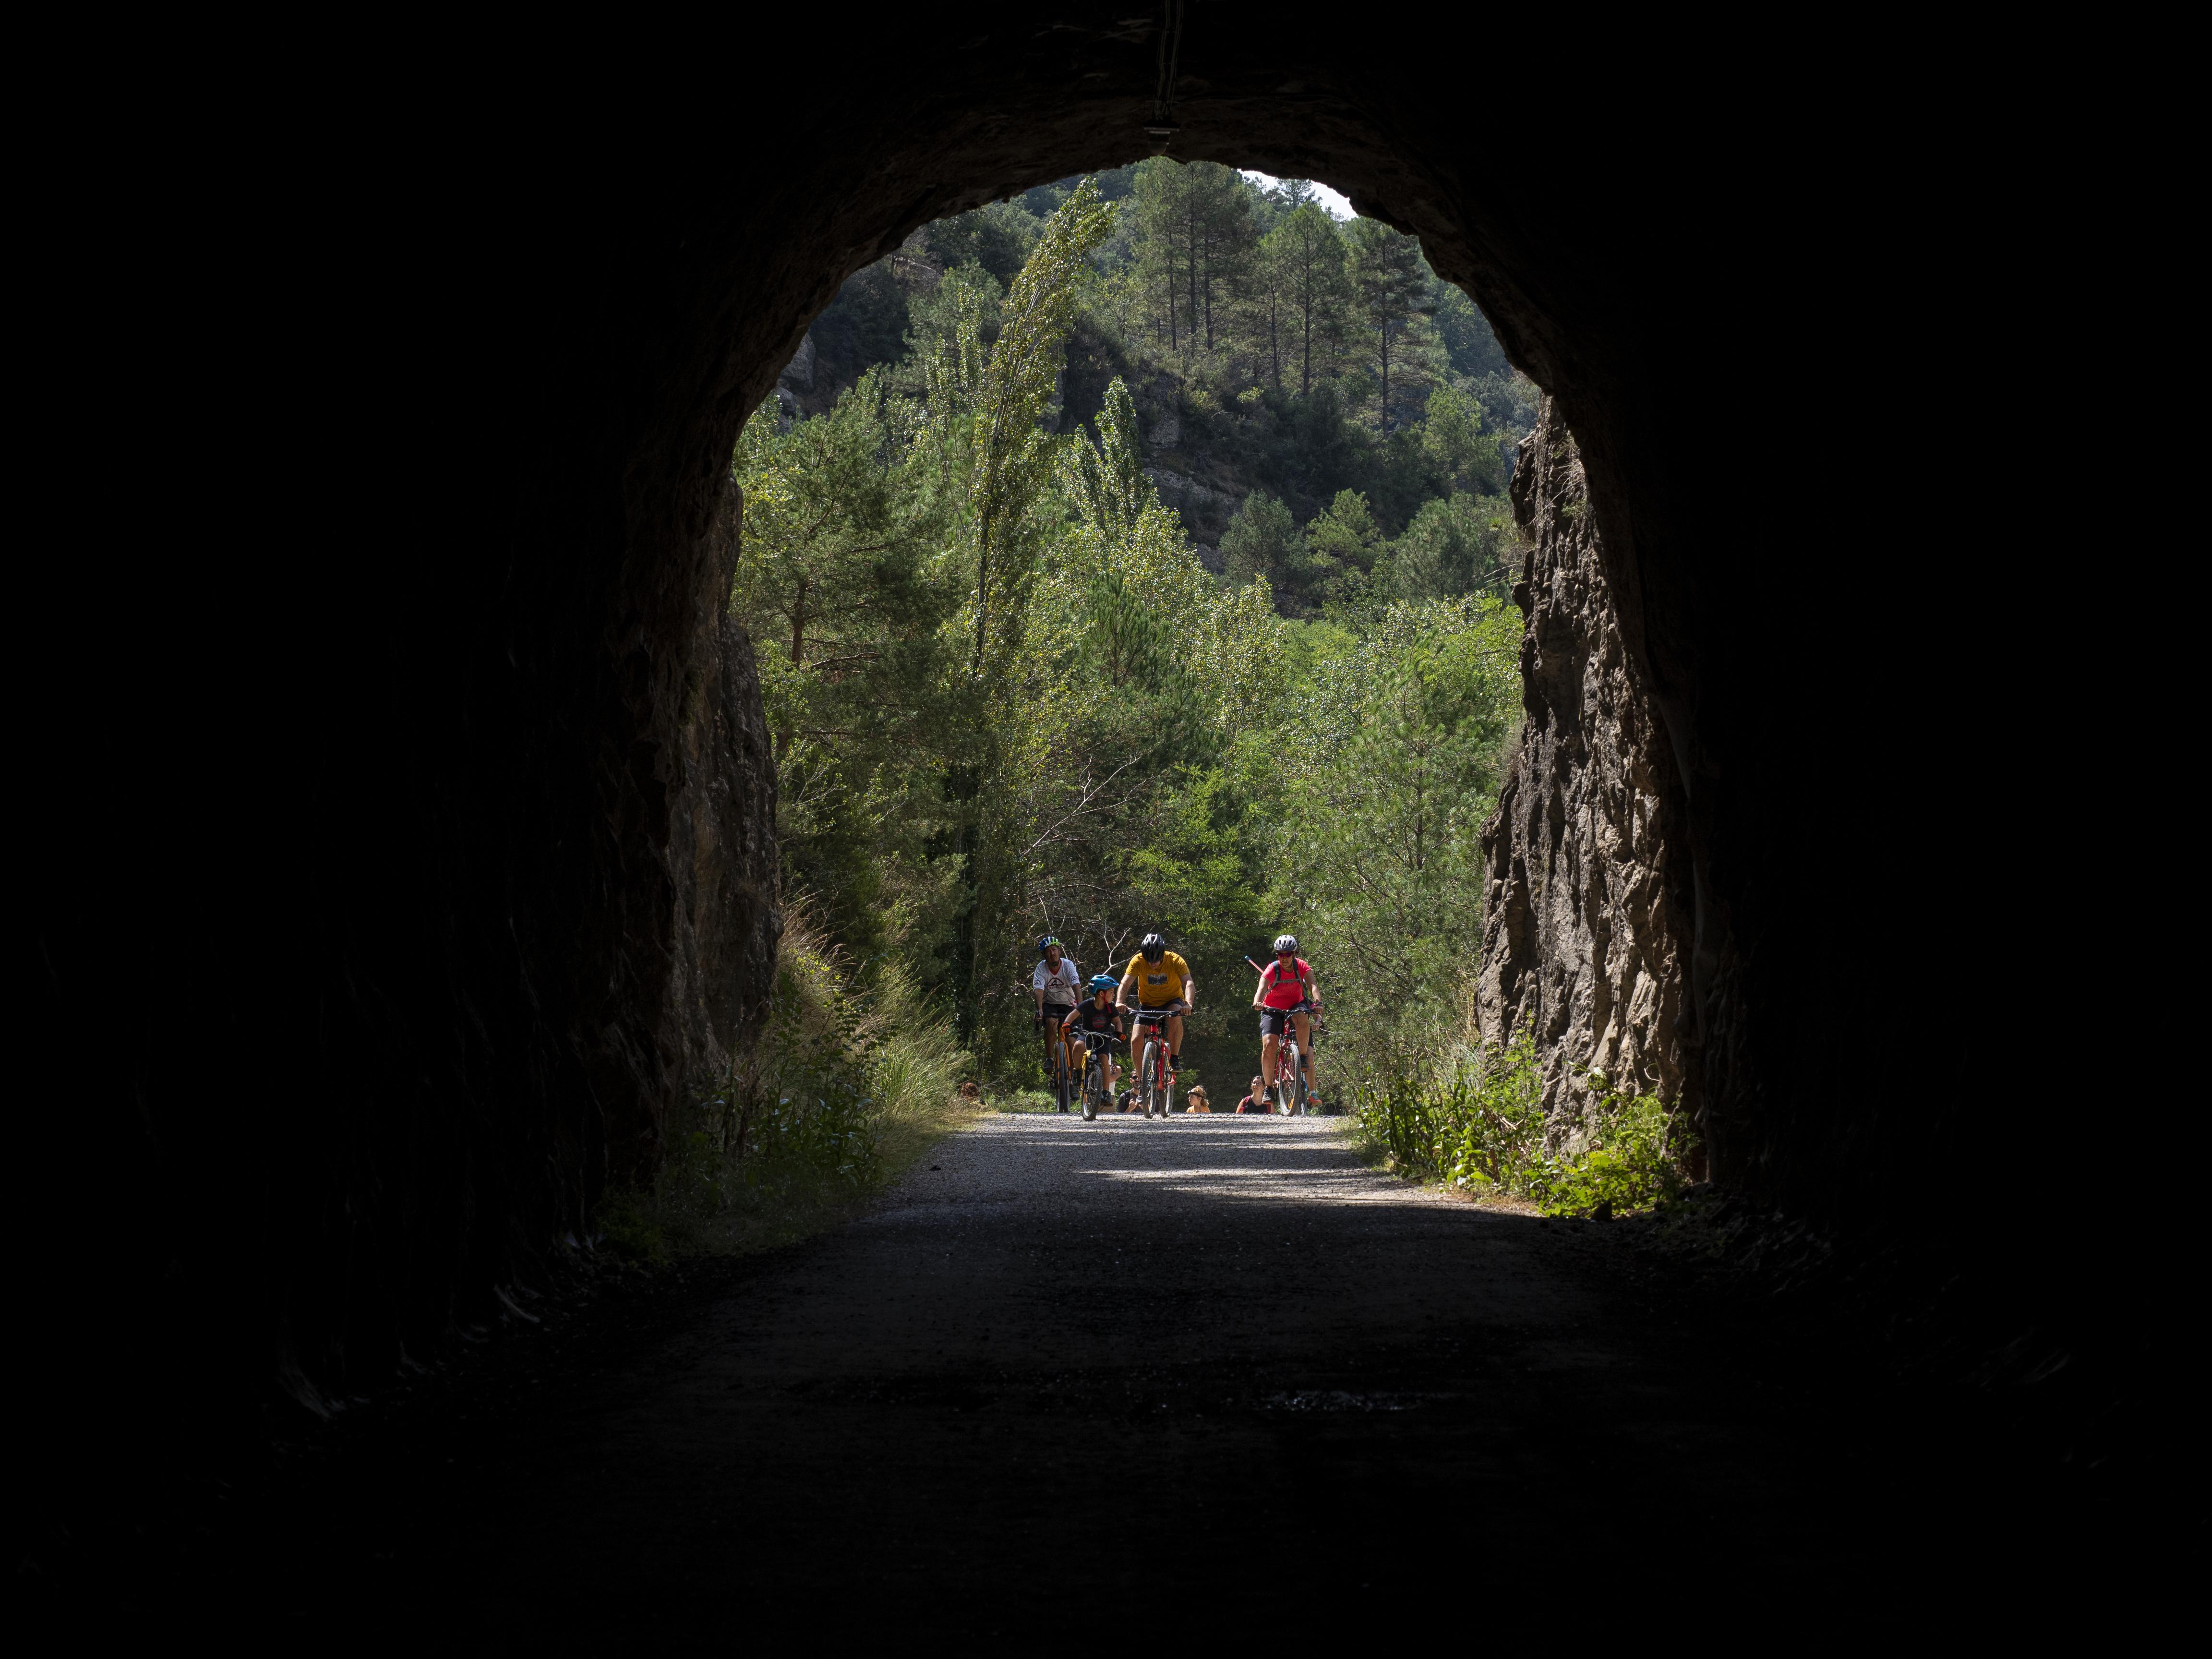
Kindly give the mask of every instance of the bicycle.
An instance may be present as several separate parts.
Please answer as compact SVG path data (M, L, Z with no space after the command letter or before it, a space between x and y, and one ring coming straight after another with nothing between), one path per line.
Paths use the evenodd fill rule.
M1053 1043L1053 1082L1058 1112L1066 1115L1076 1096L1077 1084L1071 1070L1064 1036L1054 1027L1057 1040Z
M1082 1085L1082 1119L1086 1121L1095 1121L1102 1109L1110 1110L1112 1103L1102 1055L1110 1049L1115 1039L1110 1032L1081 1032L1089 1055Z
M1185 1012L1179 1000L1156 1009L1137 1008L1132 1011L1134 1023L1142 1031L1140 1055L1136 1075L1137 1097L1147 1119L1153 1115L1156 1103L1160 1115L1165 1118L1172 1114L1173 1073L1169 1069L1170 1053L1157 1028L1162 1022ZM1139 1050L1138 1038L1132 1037L1133 1052Z
M1288 1116L1306 1115L1308 1101L1306 1057L1300 1054L1294 1019L1285 1018L1280 1035L1276 1037L1276 1079L1265 1085L1274 1096L1279 1115ZM1310 1001L1285 1012L1289 1013L1312 1012L1313 1006Z

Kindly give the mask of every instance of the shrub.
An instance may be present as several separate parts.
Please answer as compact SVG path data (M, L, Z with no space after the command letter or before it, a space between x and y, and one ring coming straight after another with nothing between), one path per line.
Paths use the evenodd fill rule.
M1543 1073L1532 1033L1525 1031L1510 1044L1462 1049L1437 1078L1401 1077L1354 1085L1359 1133L1404 1173L1471 1190L1486 1188L1534 1200L1555 1216L1647 1207L1680 1192L1683 1163L1694 1141L1665 1103L1652 1097L1603 1091L1595 1100L1580 1152L1564 1152L1543 1109ZM1607 1083L1601 1073L1585 1074L1601 1091Z

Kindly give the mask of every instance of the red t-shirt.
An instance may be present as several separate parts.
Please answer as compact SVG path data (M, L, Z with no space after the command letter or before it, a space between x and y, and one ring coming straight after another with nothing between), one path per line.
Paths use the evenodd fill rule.
M1310 966L1304 958L1295 958L1295 976L1279 975L1279 959L1269 963L1261 975L1261 1002L1267 1007L1279 1010L1293 1008L1310 998Z

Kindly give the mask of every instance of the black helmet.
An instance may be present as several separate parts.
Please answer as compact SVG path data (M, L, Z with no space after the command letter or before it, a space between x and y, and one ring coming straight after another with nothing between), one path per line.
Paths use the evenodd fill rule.
M1287 933L1279 937L1274 940L1273 949L1275 953L1279 954L1286 952L1295 954L1298 949L1298 943L1296 938Z
M1043 955L1048 948L1060 945L1060 942L1054 936L1048 935L1038 939L1036 947L1039 956Z
M1151 962L1158 962L1162 959L1167 943L1164 936L1156 932L1146 933L1140 943L1140 951L1145 959Z

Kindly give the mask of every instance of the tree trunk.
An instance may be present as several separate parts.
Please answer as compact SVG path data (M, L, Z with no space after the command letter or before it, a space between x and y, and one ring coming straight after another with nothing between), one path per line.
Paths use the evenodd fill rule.
M1310 295L1302 301L1302 334L1303 355L1301 391L1302 397L1310 394L1311 362L1311 342L1313 319L1313 303Z
M1380 330L1381 386L1381 428L1386 434L1389 429L1389 324L1386 319Z

